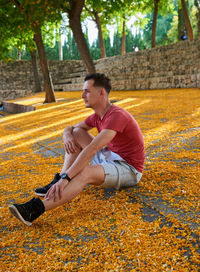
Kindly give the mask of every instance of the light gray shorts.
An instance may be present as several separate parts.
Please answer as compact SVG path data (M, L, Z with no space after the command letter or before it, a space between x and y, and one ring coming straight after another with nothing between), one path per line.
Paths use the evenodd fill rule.
M142 176L142 173L138 171L132 166L125 161L117 154L113 152L108 150L107 148L103 148L95 154L91 161L91 165L95 165L100 164L104 169L105 175L105 179L102 185L100 185L104 188L112 188L119 189L123 187L130 187L136 185L140 180Z

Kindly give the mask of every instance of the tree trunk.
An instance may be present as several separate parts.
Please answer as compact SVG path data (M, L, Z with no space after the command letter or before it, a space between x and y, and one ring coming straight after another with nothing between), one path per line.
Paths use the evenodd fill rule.
M40 63L43 76L44 83L45 99L44 103L49 103L54 102L56 101L54 93L53 86L50 73L49 74L49 70L46 56L42 39L41 30L42 29L38 28L35 33L34 36L34 40L36 44L38 51L40 59Z
M184 33L186 29L186 25L183 11L182 6L180 1L178 1L178 40L182 40L181 38Z
M20 60L21 60L21 49L17 49L17 59Z
M41 92L41 85L40 83L38 70L37 63L36 55L36 51L35 49L31 51L30 52L31 58L33 70L34 77L35 87L35 92Z
M59 60L61 60L62 62L63 58L63 54L61 41L62 40L58 41L59 55Z
M195 0L194 3L198 11L196 15L197 21L198 36L199 38L200 34L200 2L199 4L198 0Z
M40 27L33 27L35 33L34 36L34 40L36 44L40 59L40 63L43 76L44 83L45 99L44 103L56 102L55 98L52 81L51 78L49 71L46 55L44 48L44 44L43 44L41 31ZM18 0L14 0L14 3L16 6L20 11L22 10L20 2ZM30 20L30 17L28 13L26 13L27 19Z
M154 13L153 17L152 30L152 35L151 46L152 48L156 47L156 31L157 21L158 9L158 5L160 0L154 0Z
M181 2L182 6L185 19L185 21L187 29L187 33L190 40L193 40L194 36L193 37L193 32L192 28L188 14L187 8L185 2L185 0L181 0Z
M98 34L100 46L101 58L106 58L106 54L105 45L104 43L102 31L101 24L99 17L98 12L95 12L95 21L97 25L98 30Z
M87 73L94 73L95 71L95 67L93 63L91 55L85 38L82 29L81 24L80 17L84 4L84 0L72 0L70 1L70 5L71 9L67 12L69 12L69 23L72 30L73 34L75 40L81 57L84 65L86 69Z
M122 38L121 51L121 55L124 55L126 52L126 38L125 40L126 36L125 33L126 23L125 19L123 19L123 23Z
M59 60L63 60L63 51L61 37L62 36L61 33L61 29L59 29L59 33L60 39L58 42L59 54Z

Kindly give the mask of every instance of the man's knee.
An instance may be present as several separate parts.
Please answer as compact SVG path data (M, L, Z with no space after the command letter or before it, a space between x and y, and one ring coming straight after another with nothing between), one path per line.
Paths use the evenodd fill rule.
M103 167L99 165L89 165L85 167L84 168L79 175L81 175L80 178L81 182L85 183L84 184L84 185L91 184L96 185L100 185L104 180L105 175Z
M80 128L73 128L72 132L72 136L73 135L75 139L77 139L82 136L85 131L84 129Z
M93 137L92 135L88 133L89 132L82 128L74 128L72 132L72 134L74 138L77 143L78 144L79 144L81 148L84 148L86 146L92 141Z
M91 174L90 173L90 166L85 166L80 173L80 180L83 184L84 182L84 185L87 185L89 182Z

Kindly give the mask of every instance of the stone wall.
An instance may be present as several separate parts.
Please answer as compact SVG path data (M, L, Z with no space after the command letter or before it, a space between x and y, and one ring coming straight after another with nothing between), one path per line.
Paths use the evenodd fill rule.
M7 63L0 62L0 101L2 100L11 99L19 97L23 97L29 95L34 92L34 80L31 61L22 60L20 61L15 61ZM59 81L74 73L80 72L80 71L84 70L83 66L81 61L71 60L73 61L65 60L63 61L49 61L49 68L51 75L53 83L54 84ZM41 86L43 86L42 76L39 61L38 62L38 68L40 80L41 82Z
M123 56L117 56L105 59L101 59L97 61L96 68L98 72L103 72L109 75L112 81L113 89L118 90L122 90L124 89L129 90L152 89L175 88L193 88L200 87L200 40L196 40L194 41L182 41L176 44L156 48L127 54Z
M113 90L134 90L151 89L174 88L193 88L200 87L200 39L192 41L182 41L178 43L152 49L129 53L123 56L116 56L104 59L97 60L95 63L97 72L103 72L111 78L112 82ZM0 62L0 100L4 100L19 97L25 96L33 92L34 86L32 67L30 61L16 61L11 63L4 63ZM86 73L81 61L49 61L50 70L55 89L66 90L80 90L83 78ZM41 82L42 80L40 65L38 64Z

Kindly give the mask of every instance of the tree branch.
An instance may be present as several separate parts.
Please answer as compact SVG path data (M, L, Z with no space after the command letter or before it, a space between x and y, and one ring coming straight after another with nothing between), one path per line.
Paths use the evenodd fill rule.
M93 12L89 9L85 6L87 5L84 5L84 6L86 10L89 14L91 17L93 22L94 20L95 24L96 22L94 11Z

